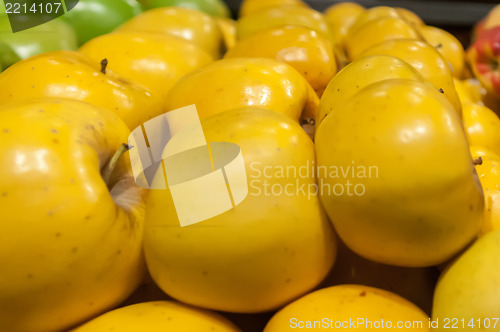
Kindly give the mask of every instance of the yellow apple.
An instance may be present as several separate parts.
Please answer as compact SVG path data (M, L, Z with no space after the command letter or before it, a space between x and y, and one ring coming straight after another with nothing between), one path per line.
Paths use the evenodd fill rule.
M253 313L274 310L311 290L321 282L332 266L336 252L336 242L332 227L325 215L317 194L315 172L304 173L313 165L315 159L313 142L296 122L280 113L249 107L216 114L203 120L202 125L207 142L227 142L236 144L240 147L246 171L248 194L245 199L228 211L196 224L181 228L170 190L154 190L149 195L144 239L147 264L153 278L164 291L174 298L189 304L210 309L232 312ZM193 141L193 134L189 131L181 136L181 142ZM199 195L214 195L211 187ZM297 173L302 168L302 176ZM281 170L289 173L280 174Z
M491 110L485 106L482 106L476 103L470 103L470 102L463 105L463 123L467 136L470 145L485 148L492 151L496 154L500 155L500 118Z
M430 331L427 315L410 302L393 293L371 287L358 285L339 285L318 290L303 297L290 304L275 314L265 328L263 332L276 332L295 331L299 329L318 331L326 329L353 330L370 331L370 330L398 328L408 331Z
M461 78L463 75L465 63L465 52L463 47L459 40L449 32L439 28L431 26L421 26L419 29L424 39L438 50L448 62L451 68L454 77Z
M238 328L225 318L218 314L171 301L155 301L140 303L116 309L106 313L75 329L70 332L108 332L114 330L122 332L135 332L139 331L156 332L174 331L179 332L209 331L218 332L242 332Z
M145 206L145 192L135 184L127 155L118 158L116 152L128 138L129 129L118 117L109 111L80 101L61 99L45 99L0 107L0 135L2 143L0 154L0 168L3 172L0 178L0 222L2 229L0 236L0 258L2 269L0 276L0 314L1 330L10 332L41 331L62 331L116 306L126 299L140 283L145 273L142 246Z
M492 151L482 147L472 146L471 151L472 156L476 162L475 168L484 191L485 199L485 216L481 234L485 234L494 230L500 229L500 156Z
M433 46L425 42L412 39L398 39L384 42L374 46L363 52L362 56L382 54L391 55L402 59L411 65L427 80L449 100L454 106L458 114L461 115L461 103L455 88L452 73L447 61Z
M122 25L116 30L121 31L146 32L161 33L171 35L190 41L205 50L215 59L219 58L223 49L223 45L224 41L222 33L216 20L211 16L200 11L181 7L161 7L144 12L131 19Z
M291 5L301 7L305 7L309 6L303 1L299 0L242 0L241 5L239 13L239 17L243 17L248 15L270 7L277 6Z
M193 70L213 62L213 58L202 49L190 42L174 36L140 32L116 32L95 38L82 46L79 50L96 64L106 57L108 61L108 70L128 80L135 82L155 94L165 99L172 86L182 77Z
M379 19L373 20L360 27L354 31L349 33L345 41L345 45L349 59L356 59L366 50L373 46L381 43L385 41L400 39L419 39L420 36L417 30L411 25L401 18L388 17L384 17Z
M486 330L498 331L500 322L498 318L500 305L500 298L498 294L500 287L500 280L499 276L500 266L500 229L483 236L475 243L443 272L435 292L432 318L439 321L439 327L433 330L440 331L447 331L449 326L455 326L462 331L482 331Z
M346 284L356 284L373 287L389 291L402 297L412 302L429 315L431 314L433 295L438 276L438 271L431 267L423 268L411 268L401 267L383 264L368 260L356 254L340 241L337 258L334 267L328 276L322 283L322 287L327 287Z
M361 90L345 103L341 112L332 112L319 124L315 137L319 185L324 187L321 193L322 202L339 235L349 248L361 256L380 263L408 267L424 267L443 263L458 253L476 237L483 223L484 197L473 163L461 121L450 102L431 85L414 80L394 79L374 83Z
M9 68L0 75L0 105L16 102L48 97L55 98L66 98L84 101L94 105L106 108L117 115L132 129L149 119L164 113L165 109L160 98L132 82L128 81L105 70L105 62L100 63L89 59L78 52L66 51L56 51L35 56L17 63Z
M167 98L166 109L173 110L190 105L195 104L201 118L225 111L247 106L264 108L284 114L298 122L302 118L314 118L318 102L318 97L305 78L289 65L271 59L261 58L233 58L220 60L190 73L181 79L171 90Z
M328 21L322 13L307 7L292 5L284 5L280 6L274 6L265 8L240 18L237 22L237 35L239 40L246 38L260 31L272 28L280 27L286 25L299 25L307 27L320 33L333 42L333 37L331 28Z
M404 79L411 79L419 81L426 82L424 78L410 65L398 58L386 55L376 55L370 56L362 57L354 61L341 70L329 83L321 99L318 109L316 119L316 124L319 125L330 112L339 112L343 111L345 104L359 91L367 86L380 81L399 78Z
M331 25L333 37L336 42L343 47L347 35L350 27L353 25L357 18L365 9L364 7L356 3L352 2L339 2L341 3L336 3L325 10L324 15Z
M238 42L233 49L226 53L225 58L263 57L270 58L289 64L305 77L319 97L323 93L324 89L336 73L337 69L336 57L331 42L316 31L300 26L285 26L261 31L253 35Z

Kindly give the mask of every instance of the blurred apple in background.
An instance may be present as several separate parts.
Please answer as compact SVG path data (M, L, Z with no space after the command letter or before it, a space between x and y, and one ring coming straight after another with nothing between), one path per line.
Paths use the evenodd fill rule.
M75 29L77 36L79 45L84 43L95 37L108 33L135 16L142 12L142 8L139 2L135 0L79 0L77 5L63 16L62 19L69 23Z
M472 70L474 75L479 81L486 91L481 98L484 104L500 115L500 70L499 66L500 56L500 5L498 5L489 12L487 16L478 22L474 28L472 38L473 42L467 51L466 56L469 66Z
M9 45L1 41L0 42L0 72L4 70L21 59L19 57Z
M286 25L298 25L306 27L316 31L333 42L333 33L329 22L323 14L313 9L297 5L283 5L279 6L267 7L251 13L239 19L237 23L237 36L239 40L246 38L256 33L267 29L279 27Z
M75 33L71 26L59 19L54 20L32 28L19 32L13 33L10 24L7 14L0 14L0 43L5 44L0 47L0 61L4 67L11 65L21 59L27 58L31 56L47 52L59 50L77 50L77 41ZM7 56L10 60L4 60ZM4 52L9 49L8 53Z
M422 36L427 42L435 47L443 56L449 64L454 77L460 78L463 76L465 61L465 52L463 46L457 38L445 30L431 26L423 26L418 29Z
M199 10L216 17L230 17L231 15L229 8L223 0L140 0L145 9L149 9L163 7L182 7L190 9Z
M496 26L500 26L500 5L496 5L493 9L492 8L484 20L484 25L482 26L483 30L487 30Z
M365 9L360 5L353 2L343 2L341 3L337 3L333 5L326 9L324 13L326 18L330 22L332 30L333 35L339 45L344 46L345 39L348 33L349 28L353 25L358 17Z
M237 36L236 38L237 33L236 26L236 21L230 18L220 17L216 17L215 20L222 34L224 42L225 49L226 51L230 49L235 45L237 41Z
M399 17L401 18L415 27L420 27L425 25L425 23L417 14L410 10L405 8L396 7L395 9L397 12Z
M308 7L308 4L300 0L242 0L239 15L240 18L267 8L274 7L285 6Z
M389 7L385 6L376 6L369 9L362 11L350 25L347 31L347 34L351 34L355 32L362 27L371 22L379 19L391 17L394 18L402 18L396 8Z
M443 94L454 106L458 114L461 114L461 103L454 85L452 73L448 62L436 48L425 42L412 39L398 39L394 40L390 40L374 46L366 50L362 56L384 54L398 57L411 65L427 80L437 89L441 89Z
M151 9L142 14L128 21L117 29L117 31L142 32L157 33L172 35L189 41L197 45L202 48L215 58L219 58L224 47L224 38L217 22L213 17L200 11L185 8L173 7Z
M399 39L410 39L419 40L420 38L417 30L410 24L403 19L391 17L385 17L370 21L353 32L348 34L345 45L348 56L352 59L356 59L365 51L371 47L387 41L391 41Z
M260 31L253 35L240 41L230 50L225 55L226 58L241 58L248 57L257 58L262 57L271 58L288 64L298 71L308 81L319 96L321 95L328 84L337 72L337 67L336 60L332 43L322 35L311 29L297 25L278 27Z
M467 53L467 57L474 74L485 88L491 93L499 98L500 98L500 71L499 67L500 55L500 25L487 30L486 30L479 35L473 44L469 49Z

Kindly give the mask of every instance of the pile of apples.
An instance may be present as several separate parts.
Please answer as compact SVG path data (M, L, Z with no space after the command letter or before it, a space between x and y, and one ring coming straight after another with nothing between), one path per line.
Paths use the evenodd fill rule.
M500 120L495 112L499 99L500 6L476 30L477 38L467 53L454 35L426 24L415 14L403 8L377 7L366 9L354 3L337 3L321 14L300 0L243 0L238 20L232 20L223 2L212 0L143 0L147 8L108 33L85 39L77 51L59 50L17 59L0 76L0 332L196 331L242 332L334 328L336 322L358 321L413 322L409 330L444 330L453 326L465 330L500 330ZM135 184L126 145L130 131L158 115L195 104L208 142L232 142L241 148L249 184L266 182L273 188L307 188L296 192L250 193L243 202L227 212L197 224L180 227L170 190L144 190ZM313 168L306 176L284 176L275 170ZM348 189L338 195L337 186ZM331 172L342 167L350 171Z

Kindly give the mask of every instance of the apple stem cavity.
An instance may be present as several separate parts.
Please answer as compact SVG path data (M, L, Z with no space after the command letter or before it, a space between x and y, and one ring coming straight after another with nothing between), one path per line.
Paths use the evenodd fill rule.
M302 120L301 118L300 124L303 125L309 125L314 126L315 124L315 120L311 118L303 118Z
M478 157L478 158L473 159L473 163L475 166L480 165L482 165L483 162L482 157Z
M121 145L115 153L107 164L103 167L101 171L102 177L104 181L108 186L109 188L111 176L119 160L124 153L130 149L130 146L124 143L121 144Z
M490 59L490 63L489 64L492 72L493 71L497 71L499 68L499 62L493 59Z
M100 63L101 65L101 72L102 74L106 74L106 69L108 64L108 60L105 58L103 59L102 59Z

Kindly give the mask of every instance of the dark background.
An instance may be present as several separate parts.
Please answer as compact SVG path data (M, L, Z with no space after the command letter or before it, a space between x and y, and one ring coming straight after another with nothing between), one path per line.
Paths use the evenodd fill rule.
M382 6L401 7L406 8L414 12L422 18L426 24L440 27L452 32L466 47L469 43L471 30L474 24L484 17L496 4L500 4L500 0L481 0L477 1L471 0L350 0L356 2L368 8L376 6ZM316 10L322 11L333 4L340 2L344 2L347 0L303 0ZM242 0L225 0L232 12L234 17L237 17L237 13Z

